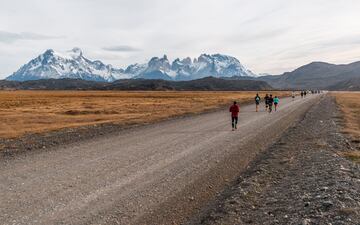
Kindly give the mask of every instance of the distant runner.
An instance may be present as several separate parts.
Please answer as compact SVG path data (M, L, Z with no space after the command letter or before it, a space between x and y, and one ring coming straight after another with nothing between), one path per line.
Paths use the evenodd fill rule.
M301 92L301 98L305 97L304 96L304 92L302 90Z
M307 91L304 91L304 97L306 97L307 93Z
M296 99L295 98L295 91L292 91L292 100Z
M275 95L274 101L275 111L277 111L277 107L279 103L279 98L276 96Z
M255 97L256 111L257 113L258 111L258 110L261 98L260 97L258 93L257 93Z
M272 111L272 108L274 100L271 94L270 93L270 97L268 99L268 103L269 113L273 112Z
M232 130L233 132L236 128L237 130L238 116L240 110L239 106L238 106L236 101L234 101L233 105L230 107L229 112L231 112L232 126Z
M264 98L265 102L265 106L267 112L268 110L268 103L269 97L267 93Z

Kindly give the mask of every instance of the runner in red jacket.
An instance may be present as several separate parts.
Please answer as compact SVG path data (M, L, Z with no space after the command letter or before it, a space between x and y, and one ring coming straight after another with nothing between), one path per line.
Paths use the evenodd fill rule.
M232 124L232 130L234 131L236 128L237 130L238 116L240 110L239 106L238 106L236 101L234 101L233 105L230 107L229 112L231 112Z

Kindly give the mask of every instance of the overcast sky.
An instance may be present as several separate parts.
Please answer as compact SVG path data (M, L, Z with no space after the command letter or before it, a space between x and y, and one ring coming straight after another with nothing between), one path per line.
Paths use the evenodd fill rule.
M346 63L360 60L360 0L184 0L10 0L0 0L0 78L6 77L33 58L50 48L60 51L65 51L79 46L88 58L101 60L105 63L120 67L124 67L134 62L144 63L152 57L167 54L171 60L188 56L194 58L203 53L220 53L235 56L246 66L256 73L280 74L312 61L325 61L335 63Z

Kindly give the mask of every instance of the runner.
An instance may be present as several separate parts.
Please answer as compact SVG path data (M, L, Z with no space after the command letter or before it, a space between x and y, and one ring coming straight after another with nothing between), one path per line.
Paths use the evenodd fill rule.
M295 91L292 91L292 100L296 99L295 98Z
M306 97L307 93L307 91L304 91L304 97Z
M265 107L266 109L264 110L268 111L268 101L269 97L267 93L264 98L265 102Z
M273 112L272 111L272 108L274 100L271 94L270 93L270 97L268 99L268 103L269 113Z
M277 107L279 103L279 98L276 96L275 95L274 101L275 111L277 111Z
M301 92L301 98L305 97L304 96L304 92L302 90Z
M257 93L255 97L256 111L257 113L258 111L258 110L261 98L260 97L258 93Z
M232 126L232 130L233 132L236 128L237 130L238 115L240 110L239 106L238 106L236 101L234 101L233 105L230 107L229 112L231 112Z

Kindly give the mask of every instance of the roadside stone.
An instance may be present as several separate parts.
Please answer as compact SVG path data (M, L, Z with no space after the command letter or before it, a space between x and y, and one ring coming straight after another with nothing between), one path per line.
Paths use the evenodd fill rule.
M324 191L326 191L330 188L326 187L323 187L319 190Z
M333 202L331 201L323 201L322 204L323 207L327 209L333 206Z
M233 205L239 203L235 200L231 200L232 201L228 201L230 202L228 203Z
M311 224L311 220L309 219L304 219L301 224L304 225L310 225Z

